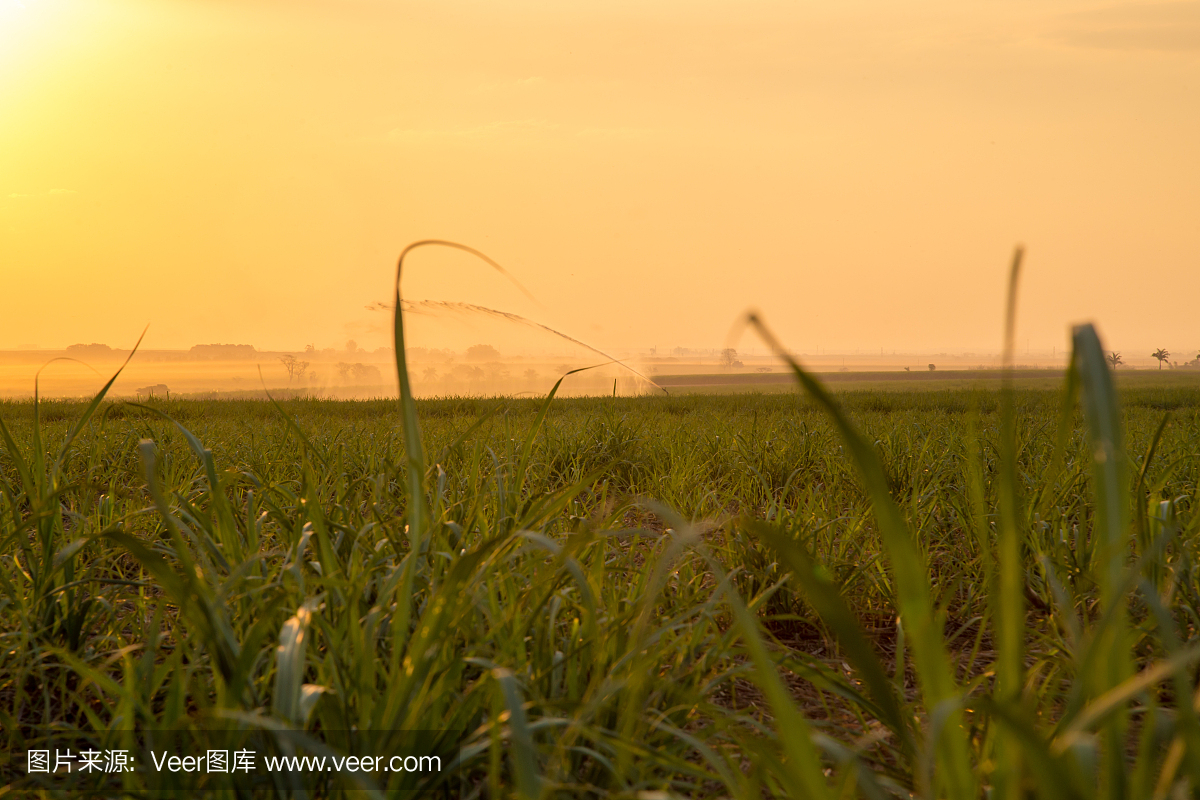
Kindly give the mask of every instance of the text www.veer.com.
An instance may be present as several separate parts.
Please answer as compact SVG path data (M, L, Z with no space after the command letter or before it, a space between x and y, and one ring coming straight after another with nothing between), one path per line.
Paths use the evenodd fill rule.
M266 756L263 761L268 772L401 772L441 772L441 758L436 756L391 756L346 756L342 757L308 756Z

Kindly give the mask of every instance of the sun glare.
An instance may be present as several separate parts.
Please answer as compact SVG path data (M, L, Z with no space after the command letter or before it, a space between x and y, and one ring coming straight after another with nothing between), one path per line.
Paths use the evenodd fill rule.
M27 9L27 4L15 0L0 0L0 21L8 21L16 18Z
M38 0L26 0L22 2L18 0L0 0L0 57L6 55L21 39L20 33L28 19L30 10L29 4Z

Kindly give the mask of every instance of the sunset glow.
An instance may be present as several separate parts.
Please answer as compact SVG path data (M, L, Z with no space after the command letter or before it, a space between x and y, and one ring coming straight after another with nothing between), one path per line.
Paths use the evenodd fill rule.
M0 0L0 795L51 797L344 797L637 800L1185 798L1200 788L1200 0Z
M98 341L127 348L148 323L147 347L186 348L198 342L245 342L264 348L385 344L385 324L365 306L388 298L393 260L404 243L434 235L484 248L530 288L541 308L459 253L416 256L405 291L413 298L470 302L521 313L606 347L721 347L740 313L757 306L797 351L997 350L1004 269L1012 246L1023 241L1030 252L1021 305L1021 340L1035 350L1062 346L1069 322L1095 318L1111 343L1129 350L1196 347L1194 301L1200 286L1200 3L979 2L721 3L256 2L30 0L4 4L0 25L0 258L6 297L27 297L0 318L0 348Z

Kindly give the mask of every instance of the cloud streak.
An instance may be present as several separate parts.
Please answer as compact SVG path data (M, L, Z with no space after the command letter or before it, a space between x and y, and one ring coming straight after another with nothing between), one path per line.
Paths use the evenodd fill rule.
M1052 37L1071 46L1124 51L1200 52L1200 3L1195 0L1184 0L1180 2L1126 3L1070 14L1061 18L1062 24L1052 33Z

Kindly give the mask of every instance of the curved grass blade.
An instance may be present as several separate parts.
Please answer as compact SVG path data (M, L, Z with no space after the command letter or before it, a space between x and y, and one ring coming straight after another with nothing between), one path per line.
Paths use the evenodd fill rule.
M54 475L58 473L66 456L71 444L93 415L111 387L124 369L135 355L148 329L147 325L123 363L85 408L80 417L72 427L60 449L53 468Z

